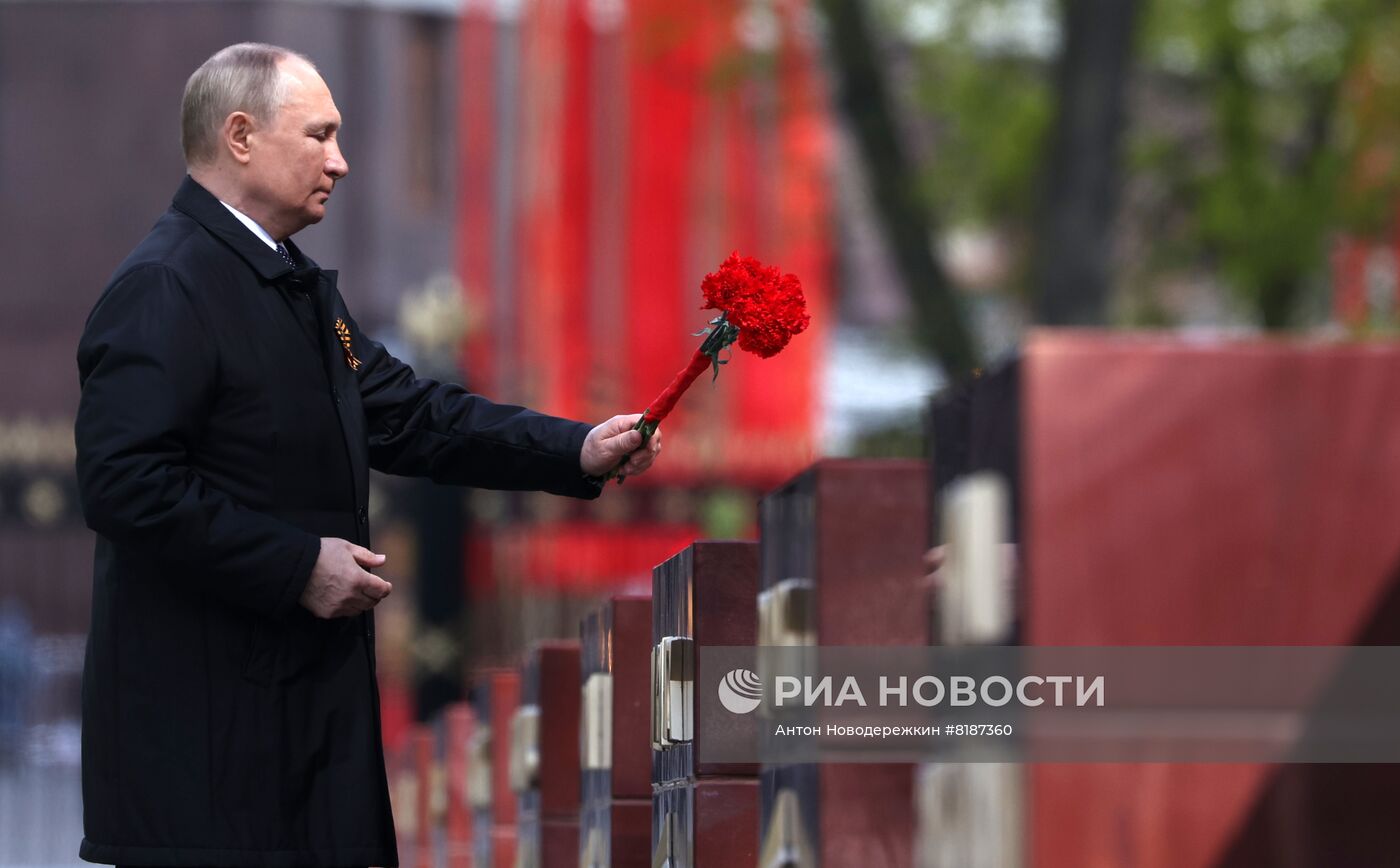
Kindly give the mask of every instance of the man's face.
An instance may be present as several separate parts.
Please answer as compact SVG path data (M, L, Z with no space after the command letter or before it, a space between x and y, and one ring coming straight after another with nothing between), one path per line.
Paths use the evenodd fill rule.
M270 123L261 123L249 137L250 151L246 179L248 196L257 203L265 228L279 240L323 219L327 201L337 181L348 173L348 165L340 151L337 139L341 118L326 84L312 68L299 60L289 59L281 67L288 80L285 101Z

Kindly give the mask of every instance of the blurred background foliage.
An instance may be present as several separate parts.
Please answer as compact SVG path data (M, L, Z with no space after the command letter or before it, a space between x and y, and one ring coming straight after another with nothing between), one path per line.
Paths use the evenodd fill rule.
M860 37L860 28L832 26L833 68L847 108L862 101L886 112L907 160L874 159L866 137L858 130L869 174L908 173L872 187L915 190L946 287L904 277L913 294L999 293L1024 308L1028 322L1141 326L1221 325L1283 329L1315 326L1326 319L1329 240L1342 231L1372 236L1393 231L1400 166L1400 15L1394 3L1365 0L891 0L859 5L832 1L824 6L863 9L888 94L858 94L841 43ZM960 249L994 250L992 275L957 264ZM938 341L923 344L950 368ZM930 306L911 298L912 310L926 316Z

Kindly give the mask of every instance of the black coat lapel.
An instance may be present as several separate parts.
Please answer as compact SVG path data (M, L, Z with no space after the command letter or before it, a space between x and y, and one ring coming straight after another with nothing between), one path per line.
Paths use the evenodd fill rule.
M252 267L262 281L269 282L282 278L293 271L278 254L244 225L215 197L187 175L173 199L172 206L198 222L207 230L230 247Z
M357 368L359 361L354 348L349 342L344 317L338 310L337 270L320 270L313 295L321 328L321 352L332 389L340 424L353 470L356 500L362 505L368 502L368 456L364 414L360 399Z

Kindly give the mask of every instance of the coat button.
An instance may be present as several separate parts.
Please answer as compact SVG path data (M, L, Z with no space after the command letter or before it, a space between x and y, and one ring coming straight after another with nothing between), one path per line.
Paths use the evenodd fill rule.
M332 387L331 392L331 396L335 404L339 405L341 402L340 396L338 390Z
M367 524L367 511L365 507L358 507L356 513L356 517L359 524L363 525Z

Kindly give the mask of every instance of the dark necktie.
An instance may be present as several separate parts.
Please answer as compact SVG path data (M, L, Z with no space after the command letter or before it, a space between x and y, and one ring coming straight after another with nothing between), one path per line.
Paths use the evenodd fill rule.
M303 330L311 341L313 347L317 346L318 320L309 287L298 275L294 274L284 281L284 288L289 291L289 298L293 311ZM286 246L279 242L276 247L277 252L286 264L295 268L295 263Z

